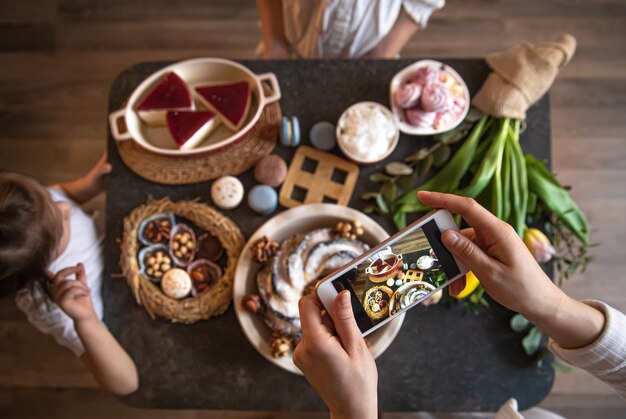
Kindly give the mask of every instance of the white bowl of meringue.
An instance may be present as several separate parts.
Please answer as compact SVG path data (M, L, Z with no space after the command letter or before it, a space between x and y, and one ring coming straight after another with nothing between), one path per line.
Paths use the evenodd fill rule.
M365 101L356 103L345 110L338 121L336 130L337 142L340 149L347 157L358 164L365 165L376 163L382 161L392 153L398 144L399 134L397 122L391 110L377 102Z
M399 129L404 133L414 135L432 135L448 131L454 128L463 121L470 108L470 95L467 86L459 74L449 66L438 61L430 60L420 60L408 66L396 74L393 78L390 85L390 102L393 113L397 120Z

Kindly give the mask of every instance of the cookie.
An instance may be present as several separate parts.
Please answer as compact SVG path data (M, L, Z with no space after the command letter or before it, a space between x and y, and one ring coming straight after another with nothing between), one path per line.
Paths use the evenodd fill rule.
M189 274L183 270L175 268L176 269L171 269L165 273L161 282L161 287L163 291L168 297L176 299L181 299L187 296L191 292L192 284Z
M281 185L286 178L287 170L286 162L279 156L275 155L268 155L263 158L256 164L254 174L255 178L259 183L269 185L273 187L277 187Z
M267 185L256 185L248 192L248 203L251 209L262 215L267 215L273 213L277 208L278 203L277 192L271 187Z
M279 131L280 141L282 145L292 147L297 147L300 143L300 127L299 120L296 116L291 117L283 116L281 122L281 128Z
M327 151L331 150L335 147L336 143L336 129L335 125L329 122L325 121L321 121L313 125L310 130L309 134L309 138L313 146L320 150Z
M211 187L211 197L215 205L223 209L232 209L238 206L243 199L244 189L240 180L232 176L225 176L214 181Z

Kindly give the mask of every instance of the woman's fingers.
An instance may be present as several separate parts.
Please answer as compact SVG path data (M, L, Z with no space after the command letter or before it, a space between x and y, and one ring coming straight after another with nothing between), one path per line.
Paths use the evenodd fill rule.
M336 297L333 306L333 317L335 328L343 346L349 354L353 354L364 342L361 332L357 325L352 308L350 291L344 290Z
M496 261L482 251L480 247L465 236L456 231L449 230L442 234L442 241L446 248L459 260L464 264L478 276L482 278L482 273L492 271L496 266Z
M488 210L481 206L473 199L450 194L439 193L437 192L419 191L418 198L425 204L434 208L441 208L446 209L452 213L461 215L467 222L471 226L479 230L485 230L496 229L501 221L488 211Z
M315 294L311 294L301 298L299 301L299 309L302 332L303 337L313 336L317 336L328 330L323 323L322 314L323 306Z
M454 297L461 293L464 289L466 285L466 279L464 275L463 277L458 279L449 285L449 294Z

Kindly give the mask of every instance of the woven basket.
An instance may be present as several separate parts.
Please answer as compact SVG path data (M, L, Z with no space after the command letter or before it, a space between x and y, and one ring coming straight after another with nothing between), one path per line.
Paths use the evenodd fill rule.
M151 317L159 316L174 322L189 324L224 313L232 300L232 285L236 263L244 243L243 235L233 221L209 206L196 200L172 202L168 197L158 200L149 199L147 203L135 209L124 220L124 231L121 246L120 265L138 304L143 305ZM227 265L220 280L209 289L196 298L186 298L182 300L173 299L165 295L159 286L141 275L137 257L137 253L140 245L137 237L138 227L144 219L153 215L170 212L187 219L219 239L228 257Z

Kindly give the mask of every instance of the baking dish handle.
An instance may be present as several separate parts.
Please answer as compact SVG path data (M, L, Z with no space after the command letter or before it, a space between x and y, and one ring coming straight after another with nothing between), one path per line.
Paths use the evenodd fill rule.
M109 116L109 123L111 131L113 138L117 141L122 141L127 140L132 138L124 123L125 132L120 132L120 127L119 120L125 116L126 109L121 109L111 113Z
M266 95L262 88L261 91L263 105L269 104L273 103L277 101L281 98L281 93L278 81L274 73L264 73L262 74L256 75L261 83L266 82L269 84L271 91L270 95Z

